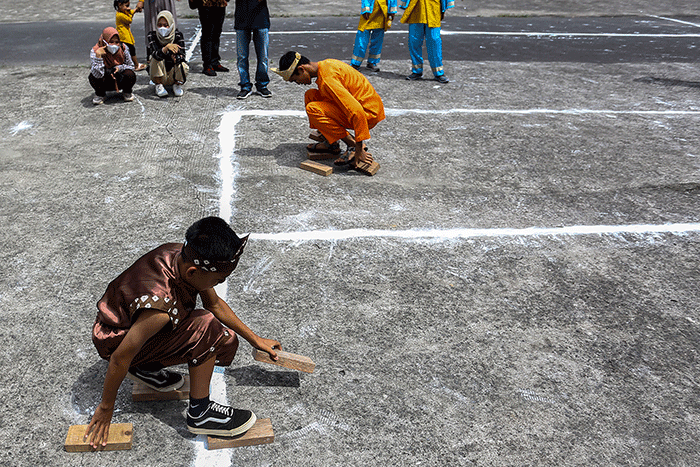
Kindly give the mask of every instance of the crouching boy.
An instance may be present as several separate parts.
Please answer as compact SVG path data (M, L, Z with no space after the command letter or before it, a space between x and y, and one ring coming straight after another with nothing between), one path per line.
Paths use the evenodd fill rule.
M272 69L285 80L299 84L311 85L314 78L318 89L310 89L305 92L305 108L311 129L318 131L309 136L320 142L307 146L308 153L324 154L340 156L334 163L338 165L350 164L351 168L373 176L380 167L368 151L365 142L370 139L369 131L385 118L383 102L367 78L349 65L334 59L328 59L317 62L312 62L297 52L289 51L279 59L279 69ZM347 145L346 151L342 153L339 143L340 139ZM354 135L348 133L348 129L353 131Z
M182 386L184 379L180 374L167 370L167 366L188 363L190 378L190 401L187 413L187 428L192 433L234 437L245 432L256 422L256 415L248 410L235 409L209 400L210 382L215 365L230 366L238 349L238 334L256 348L268 352L273 359L278 359L274 349L282 349L278 341L259 337L240 320L223 299L217 296L213 286L224 282L237 266L248 237L239 238L224 220L216 217L207 217L196 222L187 230L185 243L167 243L146 254L110 283L104 295L97 304L98 312L93 328L93 341L101 357L109 361L101 400L85 432L85 437L94 448L106 444L118 388L125 377L139 381L158 391L171 391ZM204 309L195 309L197 295L201 298Z

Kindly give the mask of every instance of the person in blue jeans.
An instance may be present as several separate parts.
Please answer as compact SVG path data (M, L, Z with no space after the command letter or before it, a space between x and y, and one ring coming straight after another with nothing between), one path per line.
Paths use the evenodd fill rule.
M240 79L240 91L237 95L237 99L245 99L253 93L249 72L249 46L252 38L257 58L257 62L255 78L255 85L258 94L268 99L272 94L267 87L270 81L268 70L268 55L270 18L266 0L236 0L234 17L235 23L237 51L237 63Z

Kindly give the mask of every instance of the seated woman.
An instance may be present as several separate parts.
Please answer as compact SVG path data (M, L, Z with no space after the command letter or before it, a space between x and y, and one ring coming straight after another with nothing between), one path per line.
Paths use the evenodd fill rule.
M174 95L179 98L183 93L182 85L186 80L189 68L185 60L185 44L183 34L176 28L173 16L168 10L163 10L158 14L156 31L149 32L148 37L150 56L150 77L155 85L155 92L158 97L166 97L168 93L164 85L172 85Z
M120 40L117 30L112 26L104 29L96 45L90 51L91 65L91 72L89 76L89 81L95 92L93 104L98 105L103 103L107 91L121 91L124 101L133 101L132 89L136 81L136 76L134 72L134 64L128 49Z

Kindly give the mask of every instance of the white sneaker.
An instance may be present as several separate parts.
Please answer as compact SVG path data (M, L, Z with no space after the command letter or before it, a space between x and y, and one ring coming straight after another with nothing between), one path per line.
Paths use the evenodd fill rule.
M173 90L174 96L179 97L181 97L182 96L184 91L183 90L181 85L177 83L176 82L173 86Z
M167 90L165 88L162 84L156 84L155 88L155 92L158 97L166 97L168 94Z
M99 105L104 103L104 97L95 95L95 96L92 101L93 104L95 105Z
M134 97L132 93L123 93L122 98L123 96L123 100L129 102L134 100Z

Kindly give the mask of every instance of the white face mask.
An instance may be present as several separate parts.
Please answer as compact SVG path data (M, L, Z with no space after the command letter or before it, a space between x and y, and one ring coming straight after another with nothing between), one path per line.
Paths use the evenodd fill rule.
M168 36L171 31L171 28L169 27L157 27L158 31L161 36L164 37Z
M108 51L112 54L116 53L119 49L119 44L107 44L106 46Z

